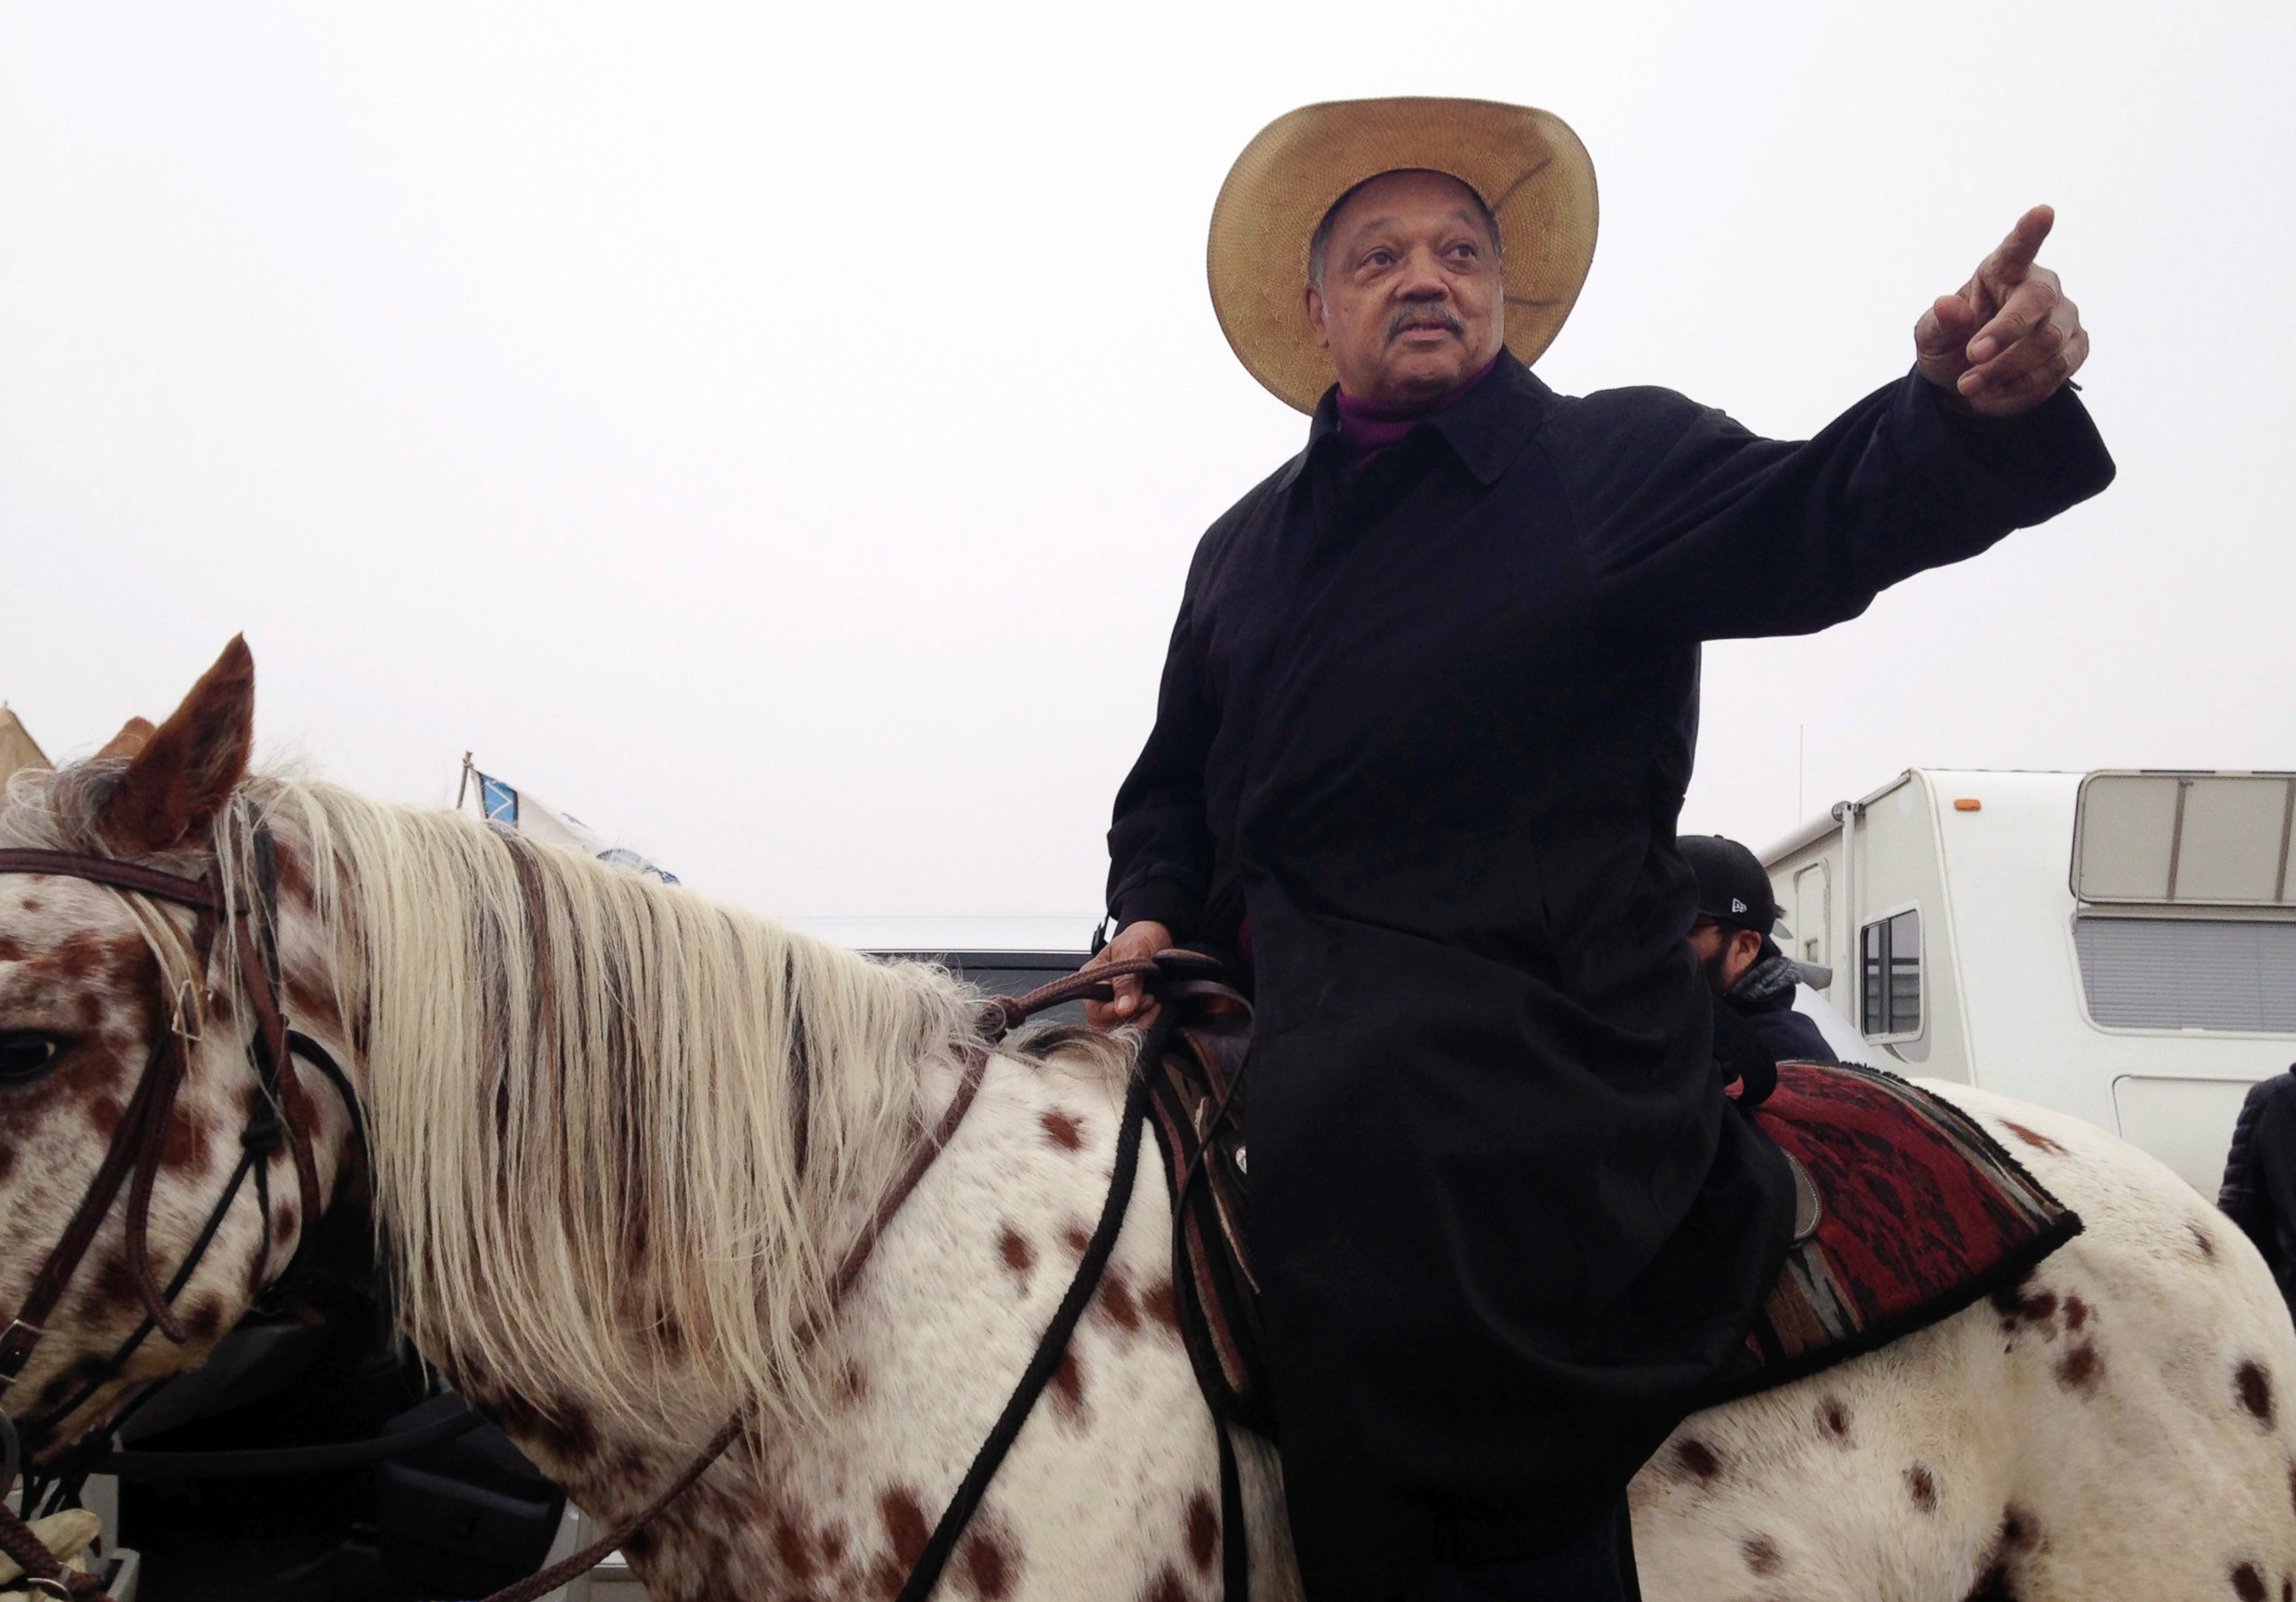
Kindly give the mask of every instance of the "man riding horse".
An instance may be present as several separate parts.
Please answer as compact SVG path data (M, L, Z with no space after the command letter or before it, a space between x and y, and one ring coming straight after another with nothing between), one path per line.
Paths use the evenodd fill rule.
M1257 985L1249 1133L1252 1214L1293 1530L1310 1598L1632 1597L1623 1489L1738 1344L1785 1251L1792 1190L1784 1162L1729 1101L1714 1056L1710 990L1688 942L1695 896L1675 834L1693 760L1702 641L1811 632L1857 615L1890 583L1972 555L2103 489L2114 468L2069 381L2090 343L2054 275L2034 262L2053 214L2029 210L1964 285L1920 314L1914 365L1804 443L1773 441L1660 388L1559 396L1529 371L1573 306L1592 256L1597 206L1591 162L1571 130L1547 112L1482 102L1404 99L1309 105L1270 124L1239 157L1215 204L1209 246L1211 293L1225 334L1253 377L1312 419L1305 448L1211 525L1189 570L1149 738L1113 809L1110 959L1187 941L1244 954ZM1144 1017L1136 982L1123 982L1103 1021Z

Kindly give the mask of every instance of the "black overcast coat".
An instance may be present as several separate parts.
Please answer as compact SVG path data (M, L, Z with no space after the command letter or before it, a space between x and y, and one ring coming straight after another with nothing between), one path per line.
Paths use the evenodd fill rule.
M1258 1033L1249 1073L1251 1229L1263 1282L1292 1517L1311 1599L1390 1597L1427 1562L1521 1557L1570 1540L1603 1513L1732 1351L1783 1259L1792 1195L1776 1154L1726 1102L1710 1062L1709 990L1687 942L1694 885L1672 844L1695 743L1700 641L1814 631L1860 613L1882 587L1970 555L2103 489L2113 466L2070 391L2012 423L1959 416L1918 376L1878 390L1808 443L1769 442L1673 392L1645 388L1563 398L1506 355L1485 383L1351 475L1328 394L1300 455L1247 495L1203 537L1187 578L1150 739L1116 801L1111 911L1224 943L1247 912L1257 968Z

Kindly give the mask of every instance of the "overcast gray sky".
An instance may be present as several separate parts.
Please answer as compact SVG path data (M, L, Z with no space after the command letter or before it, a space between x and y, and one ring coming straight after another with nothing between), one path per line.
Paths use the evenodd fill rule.
M735 900L781 914L1078 913L1098 907L1108 801L1146 728L1169 616L1201 529L1300 443L1305 422L1262 392L1227 353L1204 293L1203 229L1225 168L1259 127L1306 101L1402 92L1477 95L1546 106L1575 125L1598 167L1603 233L1586 294L1539 371L1563 391L1665 383L1775 436L1801 437L1906 366L1911 323L2038 200L2060 210L2046 251L2095 333L2086 393L2122 469L2107 496L1962 568L1915 579L1824 636L1710 649L1699 774L1684 823L1762 842L1908 765L2296 767L2290 441L2296 12L2284 4L1911 6L1879 4L1016 6L18 4L0 23L0 693L56 756L86 752L132 712L162 715L234 630L256 650L263 744L380 797L448 801L462 752Z

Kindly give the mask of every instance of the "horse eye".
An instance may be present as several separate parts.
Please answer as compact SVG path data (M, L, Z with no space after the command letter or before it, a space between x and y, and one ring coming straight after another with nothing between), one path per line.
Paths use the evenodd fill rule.
M27 1083L45 1074L53 1064L59 1050L59 1041L53 1037L35 1031L0 1033L0 1084Z

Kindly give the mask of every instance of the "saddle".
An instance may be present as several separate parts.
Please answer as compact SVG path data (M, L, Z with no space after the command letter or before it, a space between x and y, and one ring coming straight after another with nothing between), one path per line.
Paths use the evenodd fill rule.
M1871 1067L1736 1062L1742 1050L1725 1049L1720 1071L1731 1076L1740 1109L1784 1155L1795 1179L1795 1212L1781 1270L1737 1357L1700 1403L1707 1405L1787 1384L1910 1334L2019 1282L2083 1226L1965 1113L1906 1081ZM1176 1310L1201 1388L1218 1417L1271 1435L1275 1430L1246 1218L1249 1191L1243 1089L1252 1007L1214 959L1190 951L1159 954L1160 1011L1141 1053L1154 1131L1171 1187Z

